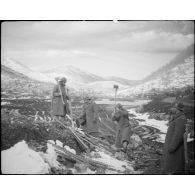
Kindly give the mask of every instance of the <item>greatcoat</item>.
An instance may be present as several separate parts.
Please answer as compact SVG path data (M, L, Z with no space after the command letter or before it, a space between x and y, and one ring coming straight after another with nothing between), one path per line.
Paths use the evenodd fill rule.
M53 89L52 95L51 110L53 115L56 116L64 116L70 112L69 110L68 103L69 97L67 93L67 88L66 90L65 86L57 85L55 85ZM61 89L62 95L61 97L60 89ZM63 100L65 104L63 104L62 99L63 97Z
M116 111L112 117L112 118L113 121L117 121L118 123L118 128L116 136L115 146L118 148L122 148L123 145L122 145L124 141L127 141L129 144L130 138L133 132L131 131L131 127L129 121L129 115L128 111L124 109L119 109L121 110Z
M85 120L85 125L84 127L87 133L94 135L99 133L98 126L98 117L97 119L98 111L98 107L96 103L95 102L91 102L89 103L85 103L83 107L83 111L82 115L78 118Z
M177 114L170 120L169 125L166 136L164 146L162 161L161 170L163 174L183 174L184 172L185 163L184 160L184 147L183 136L185 132L185 125L187 121L185 116L183 112L181 112Z

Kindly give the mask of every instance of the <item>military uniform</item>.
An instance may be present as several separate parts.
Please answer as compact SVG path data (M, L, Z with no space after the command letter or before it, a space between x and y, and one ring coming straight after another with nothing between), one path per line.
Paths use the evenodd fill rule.
M98 122L97 113L98 115L98 107L96 103L92 102L87 102L89 103L85 103L83 107L83 111L82 115L79 118L83 120L84 121L83 123L84 127L83 125L85 131L89 134L96 137L99 137Z
M184 158L184 149L183 136L185 132L185 125L187 121L185 116L183 112L180 112L177 114L170 120L168 130L166 135L164 147L163 154L161 170L163 174L180 174L184 173L184 167L185 163Z
M117 121L118 125L118 128L116 136L115 146L118 148L122 148L123 146L123 142L126 141L129 143L130 138L132 134L132 133L129 121L129 115L127 110L124 109L120 109L118 110L113 114L112 119L113 121Z
M65 115L70 113L68 103L69 98L67 92L66 88L63 86L59 85L55 85L52 93L52 101L51 106L52 114L55 116L65 116ZM62 93L62 97L61 98L60 89ZM62 99L63 97L63 100L65 104L63 104Z

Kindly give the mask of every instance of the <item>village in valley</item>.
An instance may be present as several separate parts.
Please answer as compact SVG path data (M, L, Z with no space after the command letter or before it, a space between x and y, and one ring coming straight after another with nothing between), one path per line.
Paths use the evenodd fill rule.
M177 103L178 108L184 112L186 117L185 132L182 136L184 144L183 154L185 158L184 171L178 174L194 174L194 44L190 44L168 62L143 78L138 80L130 80L119 76L107 77L88 72L81 68L64 64L51 69L39 71L32 69L24 63L9 56L2 58L1 63L1 156L2 160L1 169L3 174L167 174L162 171L162 162L164 146L167 132L172 118L170 109ZM119 121L122 115L125 119L125 126L121 125ZM123 128L127 131L124 137L118 129ZM117 145L117 138L126 140ZM55 97L58 97L58 103L54 104ZM62 106L64 110L59 114ZM123 113L119 117L117 113Z

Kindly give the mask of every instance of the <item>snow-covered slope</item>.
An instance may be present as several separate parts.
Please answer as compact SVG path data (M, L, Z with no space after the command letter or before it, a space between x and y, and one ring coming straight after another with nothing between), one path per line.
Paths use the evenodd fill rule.
M85 86L87 90L88 89L93 89L94 91L108 95L112 95L113 97L114 91L113 86L116 85L120 86L119 87L119 91L122 90L127 89L130 87L127 85L123 85L117 82L113 81L96 81L98 82L93 82L88 84Z
M113 95L113 84L118 85L120 86L119 90L123 90L128 88L129 86L128 84L124 84L124 82L121 78L116 77L118 78L113 77L113 80L109 80L109 78L104 78L93 74L82 70L73 66L61 66L54 69L47 71L44 72L46 75L52 79L53 79L58 76L65 76L67 79L68 80L67 85L77 90L82 90L80 89L88 90L107 95ZM122 81L123 81L123 82L119 82Z
M43 72L46 75L52 78L53 78L57 75L59 75L67 77L68 81L78 83L84 83L84 84L97 81L101 81L105 80L105 79L99 76L87 72L73 66L67 65L69 66L64 65L64 66L57 67L54 69Z
M26 76L32 79L34 79L38 81L47 82L54 82L52 83L56 82L42 73L31 70L31 69L17 61L10 58L4 58L3 60L2 58L1 64L13 70L25 75Z
M130 95L133 94L139 94L143 93L148 92L154 89L160 90L162 91L166 89L180 88L188 86L194 86L194 56L192 47L189 47L184 51L177 56L168 64L150 75L146 78L142 80L141 84L131 87L120 92L119 91L119 95L124 96Z
M1 160L2 166L2 173L5 174L47 174L50 172L48 171L49 167L48 164L46 164L39 154L33 150L29 148L25 141L24 141L17 143L17 144L9 149L5 150L1 152L2 162Z
M2 62L1 67L1 92L5 94L6 97L13 98L35 97L39 96L40 97L46 97L51 93L51 89L53 88L54 83L50 82L47 82L47 79L43 79L43 75L41 78L37 78L37 76L32 73L32 71L27 67L17 62L7 59L7 60ZM5 65L2 64L7 64Z
M120 85L119 90L123 90L129 87L128 85L120 84L122 83L118 82L110 80L110 81L96 75L83 71L78 68L71 66L58 67L58 68L45 72L37 72L32 70L26 66L15 60L8 58L4 58L1 63L3 68L3 70L2 74L3 82L5 82L11 78L15 82L16 78L18 80L24 80L23 77L25 77L25 80L32 79L38 81L46 82L55 83L55 77L60 76L60 77L65 76L67 79L67 86L77 91L83 90L83 89L88 91L88 90L99 93L107 95L113 94L113 85L118 84L116 85Z

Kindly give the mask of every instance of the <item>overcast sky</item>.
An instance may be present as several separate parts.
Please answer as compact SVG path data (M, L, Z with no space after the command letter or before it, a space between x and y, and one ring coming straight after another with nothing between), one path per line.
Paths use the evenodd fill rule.
M131 21L107 22L103 21L99 22L92 22L66 21L54 22L6 22L2 23L2 35L1 33L2 53L2 57L9 57L17 60L35 70L42 71L64 65L72 65L101 76L118 76L133 80L142 79L168 62L181 51L194 42L194 26L193 22L187 21Z

